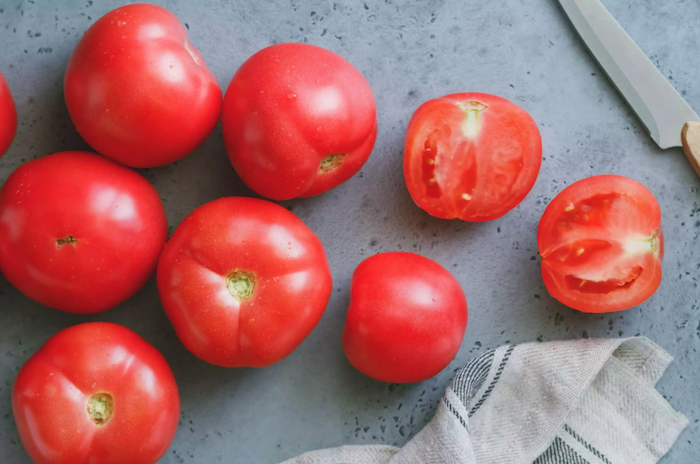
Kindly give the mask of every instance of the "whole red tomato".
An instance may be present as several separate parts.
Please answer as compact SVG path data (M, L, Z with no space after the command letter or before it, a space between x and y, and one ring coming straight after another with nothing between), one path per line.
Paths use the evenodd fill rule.
M148 181L135 172L98 155L82 152L62 152L25 163L10 175L0 191L0 270L11 284L33 300L50 307L73 313L94 313L106 310L126 300L142 287L153 273L167 237L167 224L164 209L158 194Z
M201 55L189 42L187 31L175 16L164 8L147 4L135 4L118 8L103 16L90 27L78 43L69 60L64 79L64 93L69 112L78 132L98 152L126 165L134 167L155 167L176 161L191 152L205 140L217 124L221 114L222 94L215 77L207 67Z
M4 76L0 73L0 157L5 153L10 146L14 138L17 127L17 114L13 98Z
M659 286L662 275L661 264L664 246L660 208L653 194L641 184L629 178L613 175L602 175L588 178L572 184L557 195L546 208L538 226L538 246L542 261L541 266L544 283L552 296L564 304L580 311L598 313L622 310L638 305L650 297Z
M247 60L235 74L226 92L222 120L224 137L229 157L238 175L248 186L261 195L277 200L314 196L336 187L357 173L371 153L376 137L377 129L375 100L370 86L361 73L342 57L328 50L307 44L288 43L271 46L260 51Z
M542 142L537 125L523 109L500 97L478 93L461 93L449 95L426 102L417 109L409 123L405 144L404 173L409 192L416 204L433 216L446 219L458 218L463 220L479 222L495 219L504 215L524 199L535 183L542 160Z
M189 351L209 363L227 367L261 367L276 363L291 353L313 329L323 314L332 290L332 279L324 248L314 233L296 216L281 206L262 200L237 197L229 197L210 202L198 208L181 223L166 246L158 266L158 288L163 306L179 337Z
M434 261L416 254L401 252L391 252L374 255L364 260L356 269L352 278L350 303L342 338L344 351L351 364L361 372L375 379L386 382L399 383L419 382L434 376L447 366L458 352L466 329L468 314L466 297L457 280L444 268Z
M151 345L127 328L111 323L98 322L77 325L62 331L52 337L24 364L15 381L12 392L12 407L21 440L31 459L38 464L76 464L80 463L153 464L163 456L175 436L180 414L180 403L178 389L172 372L164 357Z

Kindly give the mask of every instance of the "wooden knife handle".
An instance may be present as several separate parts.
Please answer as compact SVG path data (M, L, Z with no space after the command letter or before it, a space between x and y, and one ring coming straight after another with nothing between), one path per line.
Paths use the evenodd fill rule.
M694 121L689 121L684 126L682 130L681 138L684 151L691 163L697 174L700 176L700 122Z

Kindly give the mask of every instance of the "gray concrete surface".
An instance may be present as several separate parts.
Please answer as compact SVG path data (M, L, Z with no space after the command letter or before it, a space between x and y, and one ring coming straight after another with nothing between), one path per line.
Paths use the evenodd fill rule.
M506 343L587 337L649 336L677 358L659 384L659 391L692 422L663 463L696 464L700 450L700 290L697 285L700 265L700 183L680 149L661 152L580 43L555 0L504 1L454 0L403 2L397 0L188 2L156 1L174 12L189 28L191 38L225 89L238 66L256 50L277 42L300 41L323 46L343 55L365 74L376 94L380 129L375 150L361 173L340 187L320 197L283 202L317 233L326 246L333 272L335 290L320 325L293 354L279 364L262 370L216 368L196 359L182 348L160 306L154 279L131 300L99 316L79 317L48 309L30 301L0 278L0 463L30 463L20 443L10 408L11 385L19 368L53 333L84 321L106 320L129 326L162 351L175 372L182 394L182 419L175 441L161 463L275 463L308 450L350 443L404 443L429 420L453 370L484 349ZM426 99L458 91L480 91L504 96L525 108L539 124L544 142L544 162L535 188L519 207L497 221L479 224L433 219L414 205L405 187L401 168L404 131L413 110ZM563 306L549 296L541 281L536 248L536 227L546 205L561 189L584 176L618 172L648 185L661 203L666 239L665 278L654 296L638 308L610 315L586 315ZM365 256L388 250L416 251L439 262L455 273L467 295L471 316L462 348L453 363L434 379L416 385L387 385L362 376L345 361L340 342L352 271ZM1 181L24 161L62 150L88 148L73 129L63 100L62 79L67 60L79 37L97 18L122 2L94 0L30 1L0 0L0 69L9 82L18 105L20 125L14 146L0 161ZM700 33L700 4L687 1L605 1L611 11L693 107L700 111ZM226 157L220 126L198 150L174 165L142 171L163 197L171 230L196 206L226 195L252 195L234 173Z

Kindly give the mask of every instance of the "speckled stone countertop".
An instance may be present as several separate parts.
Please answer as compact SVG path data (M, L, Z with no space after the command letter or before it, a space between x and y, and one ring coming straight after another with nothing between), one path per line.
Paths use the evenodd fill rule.
M663 463L696 464L700 447L700 288L700 183L680 149L660 150L584 48L555 0L486 2L480 0L384 1L169 1L154 1L168 8L187 24L191 39L225 89L238 66L257 50L276 42L297 41L320 45L343 55L367 77L377 98L380 131L373 154L361 172L345 184L319 197L282 202L316 232L326 247L333 273L334 291L323 319L302 345L281 363L261 370L217 368L196 359L180 344L160 305L154 279L132 299L103 314L81 318L34 304L0 278L0 463L30 464L17 435L10 404L11 385L19 368L52 334L75 323L103 320L129 326L164 353L177 376L182 398L182 418L175 441L161 463L274 463L312 449L351 443L403 444L429 420L455 368L480 351L506 343L590 337L650 336L676 358L657 388L691 423ZM463 90L498 94L525 108L539 124L544 146L543 166L535 187L523 203L500 220L479 224L434 219L414 205L403 182L402 165L403 132L414 109L427 99ZM549 296L540 277L535 230L547 202L566 186L584 177L611 172L632 177L649 187L661 204L666 242L663 283L653 297L637 308L608 315L583 314L563 306ZM373 381L353 369L344 358L340 342L353 268L372 253L392 250L416 251L448 267L462 284L469 302L470 320L461 350L451 365L435 378L417 385L391 385ZM122 3L114 0L0 0L0 70L6 77L17 101L20 125L13 147L0 161L0 182L24 161L67 149L89 149L73 128L63 100L62 79L68 57L83 32L103 14ZM687 1L604 0L609 9L691 105L700 111L700 33L700 4ZM253 195L234 173L225 154L220 126L199 149L176 164L142 171L162 196L172 231L193 208L224 195Z

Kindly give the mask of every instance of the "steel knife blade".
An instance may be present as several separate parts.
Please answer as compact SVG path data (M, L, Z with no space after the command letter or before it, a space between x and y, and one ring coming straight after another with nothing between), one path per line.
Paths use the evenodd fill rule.
M605 72L645 125L653 140L663 149L682 146L681 136L687 123L691 122L691 127L698 127L692 121L700 121L699 117L607 10L599 0L559 0L562 7L580 36ZM687 154L693 163L693 158Z

